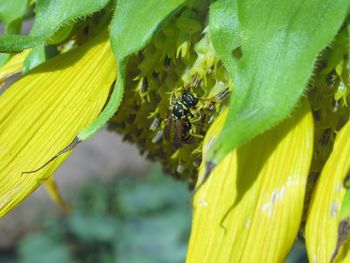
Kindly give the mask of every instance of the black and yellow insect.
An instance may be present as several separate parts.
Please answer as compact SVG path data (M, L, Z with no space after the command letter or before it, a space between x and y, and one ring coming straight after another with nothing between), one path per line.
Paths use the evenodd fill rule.
M188 143L191 141L192 137L190 133L192 127L191 120L194 116L191 110L197 106L199 99L187 89L184 92L180 98L176 98L173 102L170 113L167 120L164 131L164 137L169 140L172 127L175 125L174 138L174 143L176 148L180 147L182 143Z
M200 102L209 102L212 104L222 100L227 97L229 93L229 89L226 89L215 96L211 98L203 99L198 97L192 93L187 88L183 93L181 97L174 100L172 105L170 114L168 116L166 124L164 130L164 136L168 141L170 137L171 130L175 125L174 136L174 143L176 148L178 148L184 143L191 143L193 139L192 129L193 127L193 123L200 119L199 112L197 111L197 107ZM196 112L196 114L193 113Z

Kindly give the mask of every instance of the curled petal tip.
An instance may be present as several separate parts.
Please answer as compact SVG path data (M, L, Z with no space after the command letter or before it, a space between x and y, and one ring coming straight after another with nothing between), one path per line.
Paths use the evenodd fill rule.
M75 137L71 143L63 149L56 154L50 159L41 166L38 168L34 170L22 172L22 176L24 174L30 174L35 173L39 171L44 168L58 157L63 154L68 152L74 149L81 141L78 137Z

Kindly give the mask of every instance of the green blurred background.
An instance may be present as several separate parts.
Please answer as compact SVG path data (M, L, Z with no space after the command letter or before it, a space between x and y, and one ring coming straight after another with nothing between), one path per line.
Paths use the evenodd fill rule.
M190 232L191 219L190 194L186 185L162 174L160 167L154 166L143 176L138 175L134 172L121 172L111 180L103 180L93 177L83 183L77 191L76 198L71 205L73 209L70 213L52 214L54 213L41 214L38 221L19 238L12 246L0 250L0 263L119 263L179 263L185 261L188 240ZM295 247L285 263L298 263L307 262L304 245L300 242L296 242Z
M116 176L114 180L106 182L93 178L82 185L72 206L72 212L55 217L43 214L37 224L36 228L24 234L14 246L0 253L0 263L30 263L99 262L103 263L116 262L142 263L167 262L184 262L191 223L190 194L186 185L163 175L159 167L152 167L146 176L139 176L125 172Z

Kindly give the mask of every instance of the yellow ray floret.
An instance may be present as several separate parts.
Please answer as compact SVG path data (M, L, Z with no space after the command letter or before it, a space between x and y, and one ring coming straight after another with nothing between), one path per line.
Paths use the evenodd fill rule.
M237 262L246 263L257 262L262 263L283 262L289 251L295 239L301 220L306 181L311 161L313 142L313 120L308 104L304 101L290 119L286 120L277 127L259 136L249 143L230 153L213 171L207 182L196 194L194 200L194 212L192 230L187 258L187 263ZM205 139L204 146L204 160L206 150L221 130L225 118L222 114L210 129ZM203 173L204 167L199 171Z
M9 61L2 67L0 69L0 88L6 80L8 78L13 75L18 73L22 71L23 65L23 63L27 55L29 54L30 50L31 49L28 49L11 57Z
M350 120L338 134L335 141L333 150L322 172L316 187L310 206L306 227L306 242L309 260L316 263L329 262L334 251L337 243L338 228L341 204L346 190L343 186L343 182L349 171L350 167ZM349 247L349 243L345 241L345 249L341 250L335 262L350 262L350 253L346 253Z
M45 185L46 188L49 194L53 201L57 204L66 212L70 212L71 208L69 204L64 200L60 192L57 184L52 175L51 177L47 178Z
M113 54L107 38L107 31L100 35L83 46L54 58L39 66L33 71L16 82L0 97L0 216L4 215L18 204L52 174L69 154L64 154L38 172L30 174L22 174L22 172L31 171L39 167L72 141L76 134L98 115L106 102L110 88L115 78L116 67Z

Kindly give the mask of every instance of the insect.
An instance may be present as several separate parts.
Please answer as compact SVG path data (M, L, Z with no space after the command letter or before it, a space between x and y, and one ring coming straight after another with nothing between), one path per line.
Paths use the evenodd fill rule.
M168 116L167 121L165 125L164 131L164 135L167 140L169 140L172 128L175 127L174 134L174 143L176 148L178 148L184 143L191 143L193 139L194 134L192 134L193 123L195 123L201 118L197 112L195 117L194 113L197 107L200 102L208 102L212 105L217 102L222 100L228 96L229 92L228 88L223 91L219 93L215 96L211 98L206 99L202 99L197 97L187 89L183 92L182 97L174 99L170 114ZM196 135L200 137L200 135Z
M193 137L189 134L192 127L190 119L195 117L191 111L193 109L197 106L199 99L187 89L184 92L180 98L176 98L173 102L172 106L171 111L168 116L166 124L164 130L164 134L165 138L169 140L171 132L171 130L175 125L174 136L174 143L176 148L180 147L182 143L189 143Z

